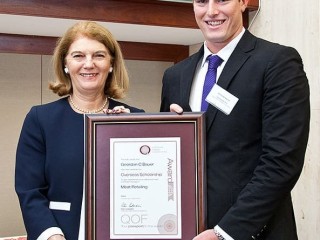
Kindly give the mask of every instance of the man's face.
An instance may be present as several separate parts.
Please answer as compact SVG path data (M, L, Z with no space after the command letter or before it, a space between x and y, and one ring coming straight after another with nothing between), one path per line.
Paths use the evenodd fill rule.
M243 25L242 14L245 10L249 0L194 0L193 4L195 16L196 21L204 36L208 47L212 52L216 52L223 48L226 45L241 32Z

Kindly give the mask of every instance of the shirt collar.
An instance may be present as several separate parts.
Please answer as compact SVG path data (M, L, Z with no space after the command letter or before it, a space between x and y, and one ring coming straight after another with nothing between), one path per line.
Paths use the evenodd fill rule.
M229 58L239 42L245 32L245 28L243 28L241 32L229 43L216 54L213 54L208 48L206 44L206 42L204 42L204 55L202 61L201 67L203 67L205 63L208 56L211 55L217 55L223 60L224 64Z

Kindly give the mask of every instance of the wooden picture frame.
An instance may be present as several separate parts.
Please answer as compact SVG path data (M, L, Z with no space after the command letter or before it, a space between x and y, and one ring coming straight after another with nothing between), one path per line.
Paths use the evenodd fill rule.
M199 233L206 229L206 195L205 152L205 130L204 115L200 111L199 113L185 113L181 115L173 113L164 113L152 114L140 113L109 115L101 115L91 114L85 115L85 229L85 240L92 240L121 239L136 239L133 231L132 237L118 238L110 238L110 140L116 138L116 139L127 138L163 138L174 137L180 139L181 149L180 179L181 207L181 235L179 238L167 236L163 238L150 237L145 239L191 239Z

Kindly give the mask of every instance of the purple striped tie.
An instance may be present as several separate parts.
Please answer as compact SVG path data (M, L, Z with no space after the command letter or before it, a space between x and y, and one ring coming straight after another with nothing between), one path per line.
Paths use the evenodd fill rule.
M203 88L202 99L201 107L201 111L206 111L208 107L208 102L205 100L207 96L216 82L216 80L217 68L219 67L223 60L218 56L216 55L211 55L207 57L208 63L208 70L206 74L205 80Z

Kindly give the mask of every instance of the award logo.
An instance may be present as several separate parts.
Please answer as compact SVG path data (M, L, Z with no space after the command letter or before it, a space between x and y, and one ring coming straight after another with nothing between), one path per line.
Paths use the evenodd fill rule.
M148 145L144 145L140 147L140 153L144 155L148 155L149 154L151 150L149 146Z

